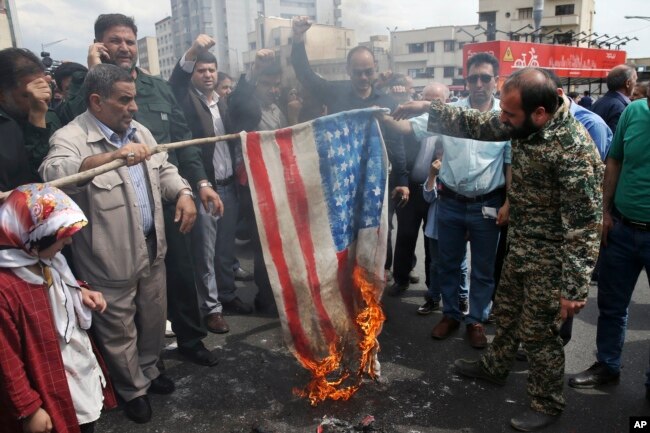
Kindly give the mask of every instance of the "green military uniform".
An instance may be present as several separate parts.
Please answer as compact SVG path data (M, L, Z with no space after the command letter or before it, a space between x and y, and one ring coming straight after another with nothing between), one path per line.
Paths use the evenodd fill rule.
M165 260L167 271L168 315L176 334L179 347L191 348L200 342L207 334L199 315L196 294L189 236L183 236L174 222L175 203L166 203L163 210L165 219L165 232L168 248ZM170 86L166 81L149 75L136 68L137 76L135 80L136 92L135 101L138 107L134 119L148 128L158 143L168 143L192 138L183 113L174 96ZM199 180L208 179L201 158L201 150L197 145L168 151L168 160L178 168L181 175L195 188ZM60 105L59 112L62 122L67 123L86 110L85 93L82 88L86 73L78 72L73 74L68 99Z
M532 399L531 409L551 415L560 414L565 404L563 393L564 354L559 332L560 322L560 298L579 301L587 298L591 274L598 254L600 227L602 220L602 191L603 165L588 132L569 112L569 106L560 106L553 119L542 129L526 138L512 140L512 183L508 195L510 203L509 246L500 287L495 300L496 336L479 363L490 375L506 379L519 344L523 342L529 361L528 392ZM499 113L455 109L434 101L431 107L428 130L449 135L491 141L509 140L509 132L499 120Z

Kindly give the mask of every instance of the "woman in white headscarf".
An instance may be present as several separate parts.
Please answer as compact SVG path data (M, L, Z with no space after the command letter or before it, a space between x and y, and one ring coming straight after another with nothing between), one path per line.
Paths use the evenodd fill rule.
M115 397L106 379L105 370L85 330L91 326L91 310L103 312L107 305L101 293L92 291L76 280L60 251L71 240L71 236L88 223L85 215L71 199L57 188L41 184L30 184L16 188L0 208L0 408L0 423L7 432L92 432L103 407L115 407Z

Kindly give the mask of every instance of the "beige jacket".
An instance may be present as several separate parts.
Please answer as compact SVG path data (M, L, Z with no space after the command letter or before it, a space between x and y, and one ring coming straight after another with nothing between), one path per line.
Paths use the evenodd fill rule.
M70 186L62 188L84 211L89 221L88 225L73 238L72 251L78 275L89 283L107 287L124 287L133 285L139 279L148 275L150 267L149 258L136 197L126 166L100 175L83 186ZM42 178L46 181L77 173L84 159L91 156L115 150L115 146L107 141L92 116L86 111L50 137L50 149L39 170ZM190 186L179 174L176 167L167 161L167 153L158 153L145 163L147 168L157 241L156 265L165 259L166 247L162 201L175 202L179 191ZM156 143L150 131L134 120L133 125L137 130L134 141L145 143L153 147Z

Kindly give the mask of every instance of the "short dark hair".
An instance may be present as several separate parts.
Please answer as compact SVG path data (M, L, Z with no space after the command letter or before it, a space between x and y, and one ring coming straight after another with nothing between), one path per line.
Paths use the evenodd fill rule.
M375 61L375 57L373 51L369 48L366 46L360 45L351 49L348 54L347 57L346 65L349 66L351 62L352 57L357 53L363 51L364 51L368 52L371 56L373 60L374 63Z
M134 18L118 13L113 14L100 14L94 24L95 40L98 41L102 40L105 32L109 29L116 26L122 26L131 28L134 34L137 36L137 26L135 25Z
M282 74L282 69L280 64L277 60L267 65L257 72L258 76L273 76Z
M635 69L631 66L624 64L613 68L609 73L606 79L608 90L612 91L616 91L625 87L625 82L630 79L635 71Z
M53 76L57 86L61 91L62 87L62 81L66 78L73 75L76 72L87 72L88 68L81 64L74 62L66 62L58 66L53 73Z
M97 94L103 99L110 98L113 86L117 82L126 82L133 83L134 79L128 71L115 65L109 64L98 64L91 69L86 76L83 86L85 93L85 100L87 105L90 106L89 99L91 94Z
M502 91L507 92L514 90L519 90L521 99L522 108L527 116L540 106L544 108L547 113L552 115L558 110L559 102L556 85L549 73L545 70L541 68L532 68L528 67L516 71L508 77L503 86ZM539 75L543 76L541 81Z
M217 85L221 83L223 81L227 79L233 81L232 77L226 73L221 71L218 71L217 76Z
M584 96L588 96L590 95L590 91L589 90L585 90L583 93Z
M467 69L467 73L469 73L470 68L475 65L485 64L486 63L491 65L493 68L494 77L499 75L499 63L498 59L494 56L486 52L480 52L468 58L466 67Z
M40 73L44 73L45 68L40 59L33 53L29 50L21 48L8 48L0 51L0 90L5 91L12 90L18 86L18 81L24 77Z
M210 64L214 63L218 67L218 63L216 57L211 52L207 51L204 51L199 54L198 54L195 62L198 64L199 63L205 63Z

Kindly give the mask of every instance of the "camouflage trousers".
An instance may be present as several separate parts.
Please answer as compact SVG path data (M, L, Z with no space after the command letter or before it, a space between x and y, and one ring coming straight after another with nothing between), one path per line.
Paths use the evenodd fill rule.
M565 403L563 392L564 376L564 352L559 330L561 324L560 307L562 264L558 257L559 244L546 241L513 237L510 241L510 248L505 262L500 284L495 300L494 313L497 325L495 338L480 361L481 366L492 375L504 378L508 375L520 342L527 354L529 366L527 391L532 400L531 409L551 415L562 413Z

